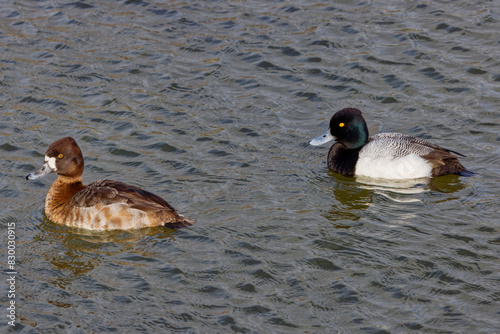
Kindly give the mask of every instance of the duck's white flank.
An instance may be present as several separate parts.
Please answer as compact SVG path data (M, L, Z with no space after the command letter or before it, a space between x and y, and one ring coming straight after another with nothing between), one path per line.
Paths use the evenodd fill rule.
M428 161L415 154L411 154L403 157L394 157L386 156L380 157L362 154L363 149L361 149L355 171L355 175L360 175L375 178L398 179L410 179L427 177L431 176L432 167Z
M426 141L397 133L382 133L372 136L367 144L360 150L357 164L356 165L355 174L376 178L399 179L410 179L428 177L432 177L432 164L421 156L429 153L434 149L425 145Z

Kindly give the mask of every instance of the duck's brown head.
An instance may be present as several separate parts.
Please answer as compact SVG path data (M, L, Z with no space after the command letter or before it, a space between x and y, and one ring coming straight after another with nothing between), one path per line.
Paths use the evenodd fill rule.
M59 175L69 177L81 177L84 169L84 161L82 153L79 147L74 139L70 137L66 137L58 140L51 144L47 150L45 156L45 163L37 170L27 175L25 179L37 179L47 175L53 172Z

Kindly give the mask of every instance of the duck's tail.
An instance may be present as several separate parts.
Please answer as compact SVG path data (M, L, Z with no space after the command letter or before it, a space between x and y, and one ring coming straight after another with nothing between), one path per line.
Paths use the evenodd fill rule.
M456 174L460 176L467 177L471 177L475 175L476 173L472 171L466 169L466 170L461 171L457 173Z
M165 227L170 228L176 229L177 228L181 228L193 225L193 224L195 221L195 220L185 217L184 216L179 214L179 220L170 222L164 224Z

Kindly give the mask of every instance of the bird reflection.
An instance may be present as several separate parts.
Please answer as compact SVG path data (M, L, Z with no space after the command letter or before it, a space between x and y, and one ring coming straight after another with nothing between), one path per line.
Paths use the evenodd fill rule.
M336 228L348 228L353 226L351 222L360 220L360 218L366 216L365 211L371 206L380 204L380 208L377 209L381 214L404 220L414 217L413 210L409 207L401 207L401 204L409 205L414 204L422 204L425 199L422 194L433 191L445 193L451 193L459 191L463 189L467 186L459 176L455 175L448 175L437 178L428 178L401 180L394 180L378 179L358 176L356 177L347 177L330 171L330 176L334 178L333 187L333 194L336 200L332 207L326 215L327 219L337 222ZM340 224L340 222L348 220L350 224ZM386 200L380 201L381 196Z

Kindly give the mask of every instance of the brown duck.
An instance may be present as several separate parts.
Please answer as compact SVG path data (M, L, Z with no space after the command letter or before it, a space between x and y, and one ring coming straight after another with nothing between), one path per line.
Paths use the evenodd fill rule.
M47 195L45 203L45 212L48 218L54 222L69 226L95 230L136 229L146 227L163 226L171 228L176 228L191 225L194 221L185 217L177 212L172 206L160 197L147 191L119 181L109 180L100 180L85 186L82 182L82 176L84 169L84 159L81 151L75 140L69 136L56 141L50 145L45 155L45 163L36 171L27 175L25 179L37 179L52 173L57 173L58 177L51 186Z

